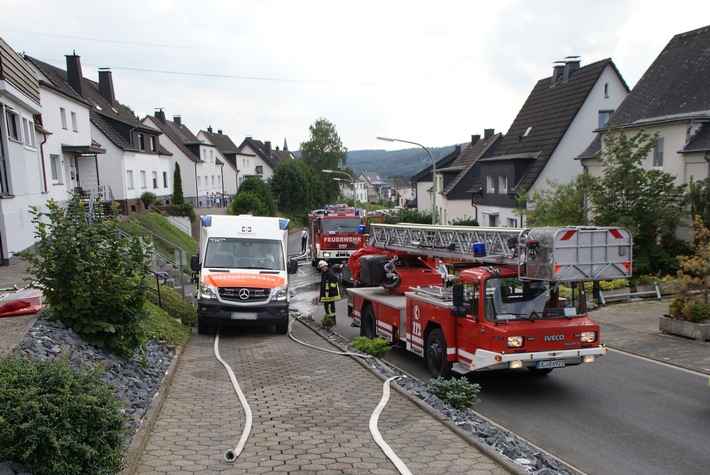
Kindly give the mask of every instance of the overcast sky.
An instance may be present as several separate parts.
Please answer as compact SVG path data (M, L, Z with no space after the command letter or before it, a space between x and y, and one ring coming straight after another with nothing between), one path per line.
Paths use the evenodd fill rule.
M66 70L65 56L75 51L81 58L84 76L97 82L99 66L111 68L117 100L133 109L141 118L162 107L169 119L178 114L194 134L211 126L227 133L238 146L246 135L282 147L285 138L291 151L310 138L309 127L320 117L332 122L348 150L409 148L406 144L377 141L376 136L388 136L436 147L465 142L488 127L505 133L537 81L551 75L553 63L568 56L580 56L582 66L610 57L631 89L674 35L710 24L710 4L705 0L664 1L654 0L498 0L492 1L340 0L139 0L3 0L0 9L0 36L16 50Z

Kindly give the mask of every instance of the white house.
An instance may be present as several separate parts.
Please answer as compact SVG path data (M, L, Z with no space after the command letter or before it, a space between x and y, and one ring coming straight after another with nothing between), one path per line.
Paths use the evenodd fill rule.
M210 125L207 130L202 130L196 135L199 140L215 146L217 155L220 162L224 164L221 170L222 176L222 181L225 193L232 197L237 193L239 182L239 170L237 164L240 153L238 148L228 135L224 134L221 129L215 133Z
M29 211L30 206L43 206L48 196L48 182L46 174L47 162L43 161L42 148L45 137L44 130L36 121L42 111L40 103L40 87L34 72L14 50L0 38L0 111L2 115L0 122L0 255L2 265L15 264L18 260L13 253L28 249L35 243L34 228Z

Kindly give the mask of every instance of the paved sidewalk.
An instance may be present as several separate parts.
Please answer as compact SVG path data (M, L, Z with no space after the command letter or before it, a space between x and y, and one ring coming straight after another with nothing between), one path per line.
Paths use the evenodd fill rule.
M368 429L370 415L381 400L383 381L351 357L334 355L303 346L285 336L256 332L223 334L219 343L220 356L232 367L253 413L253 428L244 450L233 464L223 460L224 451L235 448L242 432L245 416L227 372L214 355L213 336L194 334L183 353L172 383L142 456L133 473L146 474L181 474L216 473L255 474L270 472L297 474L395 474L399 473L372 438ZM498 474L509 473L504 464L489 457L490 451L472 445L452 430L448 425L393 389L388 403L380 416L378 426L383 438L413 473L480 474ZM311 345L331 349L335 347L301 323L293 322L294 337Z

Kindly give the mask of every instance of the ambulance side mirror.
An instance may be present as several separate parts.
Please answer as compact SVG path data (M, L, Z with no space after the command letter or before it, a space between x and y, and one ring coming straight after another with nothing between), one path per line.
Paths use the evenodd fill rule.
M197 255L192 255L191 257L190 266L191 270L195 272L199 272L200 270L199 256Z

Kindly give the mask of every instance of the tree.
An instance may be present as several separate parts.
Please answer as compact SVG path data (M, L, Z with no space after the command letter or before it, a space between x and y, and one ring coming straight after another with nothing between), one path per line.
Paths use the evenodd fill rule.
M339 190L339 182L333 180L331 176L325 177L320 170L327 169L338 169L341 165L345 167L347 159L347 149L343 145L334 125L323 118L319 118L314 124L309 127L310 133L310 139L300 144L301 159L306 164L316 173L320 175L322 187L325 195L325 202L333 201L338 196Z
M182 186L182 182L180 168L179 164L176 161L175 166L173 180L173 193L172 204L178 206L182 205L184 202L184 198Z
M249 177L243 181L235 198L228 208L228 213L233 214L251 214L259 216L276 216L277 208L269 185L258 177Z
M282 161L276 168L273 175L270 179L272 191L275 197L278 208L281 212L292 215L305 214L314 209L323 206L324 200L322 189L318 187L319 177L313 170L300 160Z
M649 170L643 168L642 164L656 145L656 136L652 137L643 130L633 137L627 137L623 131L609 130L604 137L604 150L601 157L602 167L602 176L592 180L589 194L594 225L607 226L623 226L630 230L634 239L634 268L638 274L649 274L674 272L677 265L674 252L669 251L675 230L687 213L684 209L686 202L685 185L675 186L675 176L655 169Z
M695 217L699 215L704 223L710 223L710 178L705 178L704 180L696 181L695 182L692 177L689 184L689 198L691 210L691 216Z
M535 190L531 193L520 193L516 198L518 203L527 205L524 209L520 207L520 212L526 219L527 226L553 226L588 225L585 206L586 193L590 180L588 174L578 175L572 182L561 185L556 181L547 181L547 188Z

